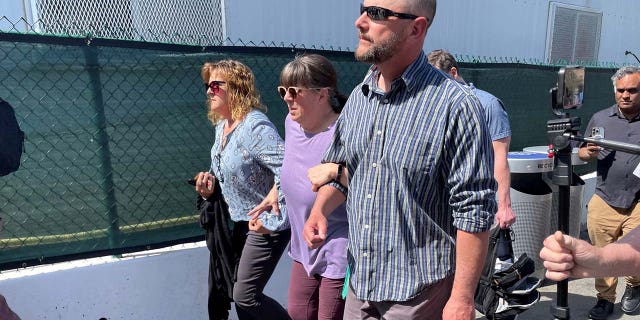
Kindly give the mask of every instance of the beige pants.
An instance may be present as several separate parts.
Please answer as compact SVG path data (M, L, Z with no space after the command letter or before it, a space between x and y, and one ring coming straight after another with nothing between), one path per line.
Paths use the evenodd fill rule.
M614 242L623 237L630 231L640 224L640 206L637 201L632 207L627 209L611 207L597 195L594 195L588 205L588 215L587 224L589 236L594 246L601 247ZM595 286L598 299L605 299L611 302L615 302L616 296L616 288L618 281L618 277L595 278ZM626 283L632 286L636 286L640 285L640 277L625 277Z

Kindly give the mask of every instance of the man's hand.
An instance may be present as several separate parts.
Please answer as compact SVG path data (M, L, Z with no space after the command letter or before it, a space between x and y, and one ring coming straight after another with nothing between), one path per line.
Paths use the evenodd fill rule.
M327 228L327 218L323 214L316 212L312 211L303 228L303 237L309 248L314 249L320 247L324 242L326 238Z
M497 223L501 229L504 229L509 228L515 223L516 217L511 207L510 206L506 207L507 206L504 207L499 204L497 213L496 214L495 218Z
M475 319L475 311L473 299L460 299L452 295L443 309L442 320L471 320Z
M567 235L563 235L559 230L556 233L546 238L543 242L544 246L540 252L540 256L546 269L546 278L553 280L558 281L573 277L580 278L594 276L595 272L602 268L600 264L601 257L600 253L601 249L597 248L582 240Z
M598 155L602 149L602 148L593 143L587 143L587 144L579 149L578 155L581 160L585 161L589 161L595 159Z

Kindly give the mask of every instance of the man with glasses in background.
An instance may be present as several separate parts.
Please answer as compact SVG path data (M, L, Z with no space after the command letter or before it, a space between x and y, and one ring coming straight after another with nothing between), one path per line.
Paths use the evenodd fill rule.
M346 188L335 180L321 187L322 181L312 181L315 187L320 187L315 203L303 231L305 239L310 247L320 247L326 236L326 217L340 204L346 200L350 227L348 261L351 273L345 309L345 319L475 319L474 294L487 252L488 234L496 209L491 143L479 102L469 89L430 66L422 49L425 37L436 13L436 0L367 0L360 7L361 14L354 23L360 34L355 56L358 60L373 64L362 83L354 89L336 125L334 140L324 156L324 166L336 168L330 178L344 177L344 171L350 176Z

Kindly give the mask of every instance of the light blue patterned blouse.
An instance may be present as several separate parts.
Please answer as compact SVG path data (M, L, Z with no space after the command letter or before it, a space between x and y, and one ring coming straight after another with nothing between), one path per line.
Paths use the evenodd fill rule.
M275 127L265 114L257 110L252 110L246 116L227 137L227 141L223 150L221 146L222 136L225 120L219 121L215 128L215 141L211 150L211 167L210 172L216 176L220 182L223 195L229 207L230 216L233 221L247 221L250 217L246 214L260 203L265 197L273 186L275 180L279 188L279 177L284 154L284 141L279 135ZM276 215L271 212L265 212L260 217L263 223L264 227L272 231L278 231L288 229L289 225L286 215L286 207L283 194L279 192L280 214Z

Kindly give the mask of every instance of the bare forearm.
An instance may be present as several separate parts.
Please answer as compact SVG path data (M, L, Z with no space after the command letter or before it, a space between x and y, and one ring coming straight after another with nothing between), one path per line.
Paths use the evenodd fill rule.
M606 246L600 251L601 255L601 267L594 271L593 277L616 276L640 276L640 252L630 244L626 243L614 243Z
M494 177L498 184L497 195L496 194L499 207L511 207L510 190L510 170L507 162L505 159L504 161L496 159L494 169Z
M510 142L510 137L506 137L492 142L494 154L494 177L497 183L498 183L497 198L499 206L511 207L510 190L510 170L507 158Z
M636 227L620 240L615 243L607 245L601 250L604 272L613 273L608 276L640 276L640 227Z
M451 299L460 299L469 302L473 304L474 293L477 286L480 275L483 268L487 252L489 232L475 233L469 233L464 231L458 230L456 244L456 269L453 287L451 295Z
M327 217L340 205L345 202L346 198L344 194L334 187L329 185L325 185L318 190L314 204L311 210L312 213L320 213L324 216Z

